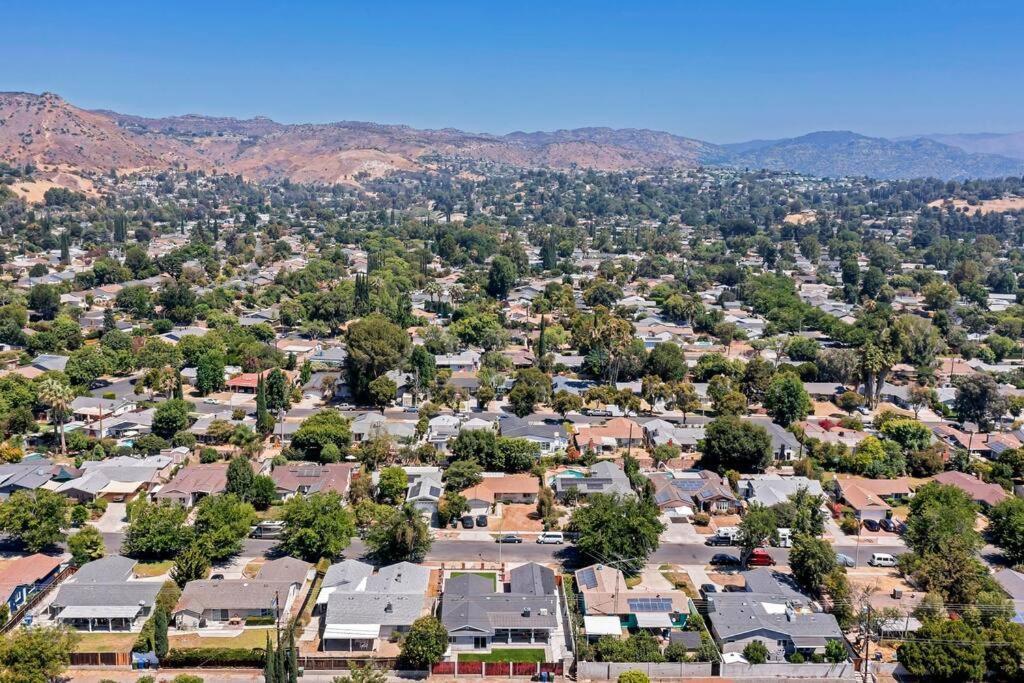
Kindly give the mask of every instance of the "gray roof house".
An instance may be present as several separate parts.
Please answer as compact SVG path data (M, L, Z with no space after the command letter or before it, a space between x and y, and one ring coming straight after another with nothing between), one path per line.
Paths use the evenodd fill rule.
M784 477L777 474L755 474L739 479L738 488L740 495L750 502L756 502L769 507L777 503L784 502L792 495L798 492L801 488L806 489L809 494L817 496L825 495L819 481L800 476Z
M253 617L276 617L287 615L294 601L312 574L312 565L289 556L264 563L255 578L198 580L189 582L185 587L171 615L178 629L192 629L227 623L245 623L246 619Z
M61 584L46 612L53 621L81 630L129 631L146 620L152 611L162 583L135 579L133 571L136 564L135 560L116 555L112 555L85 564L76 574Z
M435 600L427 595L431 573L428 568L406 562L383 567L375 574L371 565L353 560L347 560L329 567L315 605L323 614L321 625L321 648L326 651L361 652L376 651L382 641L391 639L394 634L407 632L415 620L431 611Z
M829 640L843 640L843 633L833 615L812 611L810 600L777 574L770 571L746 572L747 592L710 594L708 601L708 617L712 634L723 653L739 653L751 642L758 639L766 646L772 661L784 661L785 655L799 652L804 655L823 654Z
M596 463L589 468L589 475L581 477L577 474L565 473L554 477L551 484L556 496L561 499L565 497L570 490L574 490L585 496L594 493L611 494L623 496L635 496L628 478L620 467L611 461L604 460Z
M569 436L565 428L564 423L555 421L530 421L513 416L501 418L499 425L502 437L521 438L539 444L542 453L551 453L568 447Z
M454 651L488 650L493 645L528 643L533 644L545 644L550 642L552 632L559 628L560 621L558 599L553 570L532 562L512 569L509 573L510 591L496 590L493 582L490 578L476 574L464 574L450 578L445 583L442 601L441 620L449 634L449 648Z

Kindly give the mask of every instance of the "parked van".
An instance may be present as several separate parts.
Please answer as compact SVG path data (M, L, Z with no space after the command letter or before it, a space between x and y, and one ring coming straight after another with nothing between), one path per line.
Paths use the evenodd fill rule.
M718 529L716 533L719 537L726 538L734 542L738 539L740 532L738 527L732 526L734 527L722 527Z
M791 547L792 543L792 538L791 529L787 528L779 528L777 531L778 540L776 544L778 547L787 548Z
M542 532L537 539L537 543L542 544L556 544L560 545L564 543L564 536L562 532Z
M250 537L256 539L275 539L280 537L284 530L285 524L283 521L263 521L251 528Z
M758 548L753 550L747 560L747 566L772 566L776 564L775 560L766 550Z
M885 553L873 553L868 563L870 566L877 567L893 567L897 565L897 559L893 555Z

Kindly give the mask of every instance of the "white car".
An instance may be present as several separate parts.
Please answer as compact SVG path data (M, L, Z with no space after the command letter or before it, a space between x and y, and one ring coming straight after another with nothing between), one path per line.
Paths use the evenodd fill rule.
M203 401L204 404L213 405L219 405L220 403L217 399L210 397L209 398L205 398Z

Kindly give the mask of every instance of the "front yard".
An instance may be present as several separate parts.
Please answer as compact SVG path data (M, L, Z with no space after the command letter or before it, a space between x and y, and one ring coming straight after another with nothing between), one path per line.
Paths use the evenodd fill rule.
M247 628L235 636L201 636L195 633L186 633L169 636L169 648L241 648L245 649L262 648L266 646L267 635L269 633L272 643L275 637L275 628Z
M174 565L173 559L160 562L140 562L135 565L134 571L137 576L141 578L148 578L166 575Z
M485 662L494 663L498 662L529 663L543 663L546 659L546 651L541 648L510 648L506 649L495 649L488 653L459 653L459 661L466 662Z
M481 576L490 580L495 587L495 590L497 590L497 576L495 572L452 572L451 577L452 578L463 575L470 574Z
M99 632L79 632L79 640L75 650L79 652L129 652L139 636L139 633Z

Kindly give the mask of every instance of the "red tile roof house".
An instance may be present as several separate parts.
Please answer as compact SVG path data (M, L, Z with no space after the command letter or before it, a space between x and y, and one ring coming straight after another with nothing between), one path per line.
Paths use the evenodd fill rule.
M0 569L0 598L6 602L9 615L13 615L27 600L33 594L50 584L66 564L66 556L53 556L38 553L24 557L19 557Z
M295 495L306 495L318 492L334 491L343 497L347 495L356 465L348 463L319 464L315 463L288 463L274 467L270 475L276 486L278 495L285 501Z
M859 477L850 477L837 480L839 485L842 498L854 511L857 519L862 522L868 519L880 521L887 517L892 507L884 499L894 499L901 500L909 497L912 492L906 479L870 479Z
M997 484L986 483L969 474L956 471L946 471L934 476L932 480L941 484L954 486L968 494L973 501L985 508L993 506L1010 496Z
M211 463L207 464L190 465L180 470L171 481L162 487L152 497L157 501L172 501L190 509L204 497L221 493L226 489L228 463Z
M526 473L498 476L485 476L480 483L461 492L469 505L471 514L489 514L495 503L507 502L511 503L528 504L535 503L540 490L540 485L537 477Z
M261 376L265 379L273 370L265 370L259 373L243 373L232 378L227 381L226 386L228 390L233 392L255 394L257 390L258 383ZM294 381L293 374L287 371L283 371L290 382Z
M611 452L630 447L639 449L643 447L644 429L634 421L621 417L615 417L600 425L578 425L574 437L576 447L582 452L586 450Z

